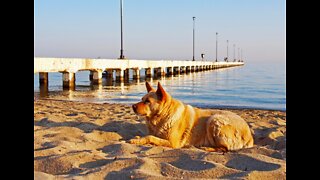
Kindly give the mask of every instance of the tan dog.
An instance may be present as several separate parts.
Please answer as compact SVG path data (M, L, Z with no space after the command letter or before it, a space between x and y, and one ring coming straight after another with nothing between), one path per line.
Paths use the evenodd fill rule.
M146 86L148 93L142 99L142 101L132 106L134 111L138 115L145 116L149 133L150 135L141 138L139 137L129 140L129 143L142 145L147 144L151 144L176 148L191 146L199 147L208 151L225 151L251 147L253 146L253 137L247 123L239 116L229 111L215 110L204 110L187 105L178 100L172 98L163 88L159 82L158 87L155 91L147 81Z

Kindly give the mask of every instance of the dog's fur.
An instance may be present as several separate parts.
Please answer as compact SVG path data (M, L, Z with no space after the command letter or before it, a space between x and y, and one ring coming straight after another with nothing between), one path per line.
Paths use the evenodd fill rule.
M151 144L176 148L191 146L199 147L208 151L224 151L235 150L243 148L248 148L253 146L253 137L250 129L247 123L239 116L229 111L215 110L204 110L187 105L171 97L163 88L159 82L157 90L153 89L147 81L146 86L148 92L142 99L142 101L137 103L132 106L134 111L137 115L145 116L148 129L150 135L141 138L139 137L129 140L129 143L142 145L145 144Z

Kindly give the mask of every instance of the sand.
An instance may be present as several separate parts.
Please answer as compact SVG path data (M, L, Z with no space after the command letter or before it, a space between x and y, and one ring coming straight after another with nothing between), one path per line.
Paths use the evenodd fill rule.
M207 152L194 147L177 149L150 145L143 146L126 143L127 140L136 136L144 136L147 132L143 118L136 116L129 105L119 104L99 104L53 100L35 100L34 105L34 179L41 179L191 179L286 179L286 112L262 110L229 110L236 113L246 120L254 133L255 144L253 148L224 153L218 152Z

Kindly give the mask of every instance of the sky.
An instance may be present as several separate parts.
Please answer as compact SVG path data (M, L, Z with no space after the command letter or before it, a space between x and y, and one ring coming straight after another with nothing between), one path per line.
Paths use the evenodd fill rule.
M129 59L158 60L191 60L193 55L193 15L195 18L195 59L200 61L203 52L206 60L215 60L216 54L216 32L218 32L218 60L220 61L227 56L227 40L229 41L228 50L229 59L238 58L238 48L242 49L242 58L248 62L264 62L268 61L279 62L285 62L286 40L286 4L285 0L154 0L123 0L123 28L124 56ZM96 58L117 59L120 55L120 0L34 0L34 57ZM233 45L235 43L235 55Z

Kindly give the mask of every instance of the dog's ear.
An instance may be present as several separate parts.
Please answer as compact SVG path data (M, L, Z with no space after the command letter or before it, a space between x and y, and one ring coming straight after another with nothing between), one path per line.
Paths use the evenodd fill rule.
M155 92L154 88L146 81L146 88L148 93L151 91Z
M166 92L161 85L159 81L158 83L158 87L156 93L160 100L164 100L167 96L167 93Z

